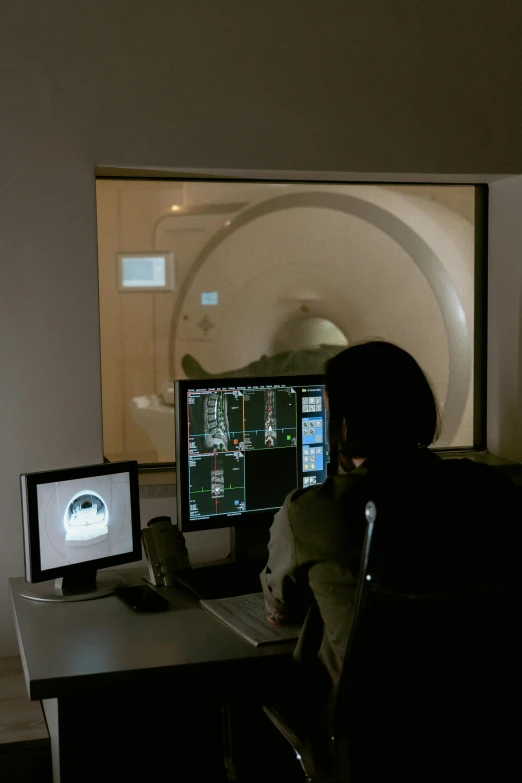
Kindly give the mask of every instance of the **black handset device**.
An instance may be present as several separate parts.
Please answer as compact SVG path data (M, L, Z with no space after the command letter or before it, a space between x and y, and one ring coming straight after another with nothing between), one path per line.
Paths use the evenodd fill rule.
M150 587L145 585L140 585L121 588L115 592L117 595L136 612L152 612L166 610L169 606L169 602Z

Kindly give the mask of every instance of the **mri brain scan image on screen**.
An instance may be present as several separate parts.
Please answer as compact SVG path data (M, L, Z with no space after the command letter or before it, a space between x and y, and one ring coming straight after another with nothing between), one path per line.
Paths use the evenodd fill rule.
M132 551L132 537L129 480L128 473L117 474L43 484L37 487L40 537L40 549L41 569L45 570L65 565L84 562Z

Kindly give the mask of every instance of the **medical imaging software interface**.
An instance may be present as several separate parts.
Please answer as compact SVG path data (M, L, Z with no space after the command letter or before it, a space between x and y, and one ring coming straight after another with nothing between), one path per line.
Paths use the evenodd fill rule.
M46 570L70 564L79 563L133 551L130 491L130 480L128 472L39 484L37 488L41 570Z
M327 433L327 416L323 402L324 385L309 386L269 385L187 390L188 434L189 511L192 520L222 515L231 515L279 508L291 489L322 483L326 479L328 456Z

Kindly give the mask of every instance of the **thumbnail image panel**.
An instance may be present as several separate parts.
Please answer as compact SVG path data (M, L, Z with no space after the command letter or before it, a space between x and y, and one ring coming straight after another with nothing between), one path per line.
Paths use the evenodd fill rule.
M302 449L303 455L303 461L302 468L303 472L316 471L323 471L323 446L312 447L312 446L304 445Z
M245 510L245 477L244 458L242 453L229 452L204 455L190 455L189 460L189 496L190 518L195 519L202 516L240 512Z
M308 414L322 411L322 396L310 396L303 396L302 401L302 412Z
M302 443L305 445L320 443L322 443L324 438L323 422L322 418L313 419L307 418L302 418Z

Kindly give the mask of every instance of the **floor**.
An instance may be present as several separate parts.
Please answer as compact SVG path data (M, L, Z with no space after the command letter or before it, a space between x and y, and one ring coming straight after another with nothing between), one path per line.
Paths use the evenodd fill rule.
M28 700L20 657L0 658L0 779L14 783L47 783L51 780L50 747L48 734L40 703Z

